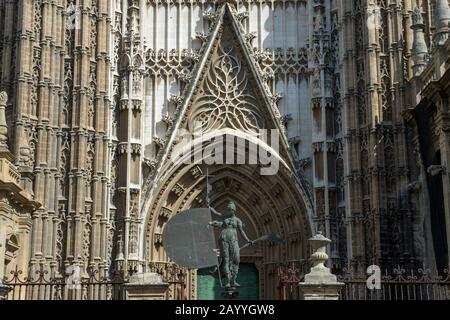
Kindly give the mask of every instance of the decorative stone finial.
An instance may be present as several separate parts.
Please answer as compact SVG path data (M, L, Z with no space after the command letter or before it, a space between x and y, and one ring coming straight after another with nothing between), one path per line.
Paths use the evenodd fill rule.
M414 76L418 76L422 72L426 65L429 57L428 50L425 40L424 31L425 26L424 24L421 10L417 6L412 13L412 21L413 23L410 28L414 30L413 34L412 57L414 62L413 66L413 70Z
M448 0L436 0L435 17L437 22L436 31L434 38L434 42L438 47L444 44L448 38L449 33L450 11L449 7Z
M412 12L412 24L415 25L424 25L424 23L422 13L419 7L415 7Z
M119 236L119 238L117 242L117 250L116 261L122 261L124 260L123 247L123 243L122 236Z
M317 280L321 280L325 276L328 281L332 280L336 283L336 276L330 273L329 269L324 265L328 258L326 251L326 246L331 243L331 239L326 238L320 230L316 235L307 240L310 242L313 252L311 256L312 264L311 273L305 275L305 282L310 282L308 281L316 282Z
M5 109L6 109L8 97L6 92L2 91L1 93L0 91L0 147L7 147L7 138L8 130L6 120Z
M305 300L334 300L338 299L340 290L344 284L337 282L337 277L323 264L327 261L328 257L326 250L327 245L332 241L321 234L320 230L317 234L308 240L314 253L311 255L312 265L310 273L306 274L304 278L304 282L300 283L300 284Z

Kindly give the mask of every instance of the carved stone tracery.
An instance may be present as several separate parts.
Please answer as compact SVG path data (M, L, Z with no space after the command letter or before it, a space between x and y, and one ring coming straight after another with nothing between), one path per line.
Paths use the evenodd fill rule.
M191 133L198 129L193 126L200 124L201 128L203 132L227 127L248 133L258 133L259 129L264 128L264 119L260 111L257 100L250 90L250 85L246 70L242 65L241 60L234 55L232 43L222 43L218 47L216 56L212 59L209 71L203 84L201 96L193 102L192 113L188 122Z

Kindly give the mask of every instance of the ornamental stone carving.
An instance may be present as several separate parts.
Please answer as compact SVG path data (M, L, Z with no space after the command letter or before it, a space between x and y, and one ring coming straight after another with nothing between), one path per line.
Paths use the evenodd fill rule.
M191 133L198 129L193 126L200 124L202 131L208 131L228 127L248 133L258 133L259 129L264 128L264 120L257 101L250 88L249 78L247 72L249 71L242 65L242 61L237 57L231 43L222 42L218 46L217 52L211 62L206 78L203 83L202 89L202 93L193 103L193 109L189 124Z

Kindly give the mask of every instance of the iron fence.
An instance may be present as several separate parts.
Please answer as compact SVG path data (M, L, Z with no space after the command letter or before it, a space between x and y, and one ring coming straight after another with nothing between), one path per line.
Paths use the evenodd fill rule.
M124 280L120 273L116 273L107 277L100 275L99 270L94 270L88 269L85 274L75 281L68 281L68 276L53 275L49 275L48 270L39 269L35 273L25 277L22 276L23 272L17 269L11 272L10 278L5 278L3 283L11 288L5 297L6 300L118 300L122 299L122 287Z
M368 286L367 280L367 276L357 276L348 272L344 272L343 275L338 276L338 281L346 284L340 293L340 299L343 300L450 300L450 276L448 268L439 275L426 269L410 270L396 268L390 272L384 271L380 278L379 285Z
M26 277L22 277L23 272L17 269L11 272L10 278L5 279L3 283L11 288L5 299L10 300L122 300L122 287L125 283L124 279L120 273L107 276L102 276L98 270L89 270L75 283L68 282L65 276L49 276L48 271L41 269ZM344 283L339 299L344 300L450 300L450 273L448 269L437 275L429 270L419 269L415 271L398 268L389 272L385 271L380 277L378 288L369 289L367 276L359 275L344 271L338 277L338 281ZM299 284L304 279L305 267L292 264L278 268L278 280L279 300L294 300L303 299ZM186 275L183 271L177 269L164 275L169 283L168 299L186 299Z
M423 269L413 270L406 270L401 268L397 268L390 271L384 271L380 276L378 286L368 286L368 276L355 274L344 269L341 274L336 277L338 281L344 283L344 286L340 292L339 300L450 300L450 273L448 268L438 275L430 270ZM299 283L302 282L307 271L293 264L288 266L279 267L278 272L279 286L279 299L284 300L288 300L303 299Z
M160 274L163 278L165 282L169 283L167 294L167 300L184 300L188 299L189 294L186 288L189 276L189 271L185 268L179 266L172 262L148 262L148 271L153 272Z
M7 300L123 300L123 287L127 282L123 276L123 273L115 272L105 276L98 270L89 269L74 281L72 274L61 275L51 274L42 268L24 277L22 270L15 269L3 280L3 284L9 287L10 291L3 298ZM171 267L160 270L155 270L163 276L164 281L168 283L167 294L167 299L175 299L182 300L186 299L186 274L184 270L180 268Z
M279 266L277 271L278 275L278 296L280 300L303 300L303 295L300 289L299 283L303 281L305 272L306 271L304 262L303 264L294 262L290 262L287 266Z

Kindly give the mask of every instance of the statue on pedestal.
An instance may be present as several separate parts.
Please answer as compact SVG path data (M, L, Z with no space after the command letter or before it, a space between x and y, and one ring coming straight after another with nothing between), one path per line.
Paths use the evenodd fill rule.
M255 242L249 239L244 230L244 225L240 219L236 215L236 206L234 202L230 201L227 207L230 213L226 214L223 214L210 207L211 213L223 218L223 221L212 221L208 224L222 229L220 235L219 241L221 262L219 267L221 266L224 275L226 279L225 288L238 287L239 285L236 281L240 260L240 250L237 233L238 229L248 244L253 245Z
M236 288L240 286L237 282L241 250L260 241L270 241L279 242L283 240L281 236L274 234L264 235L254 240L250 240L244 230L244 224L236 215L236 204L230 200L227 205L228 213L221 213L210 206L210 195L212 191L212 186L209 182L210 173L206 173L206 198L207 208L192 208L181 212L173 216L164 227L163 236L163 244L168 257L174 262L180 266L191 269L216 268L210 273L218 275L221 287L226 287L223 296L228 299L235 299L238 295ZM217 259L217 247L215 235L211 226L221 229L219 239L220 260ZM238 230L246 241L245 245L239 246ZM212 215L220 217L220 221L212 219ZM221 281L222 275L226 278L224 286Z

